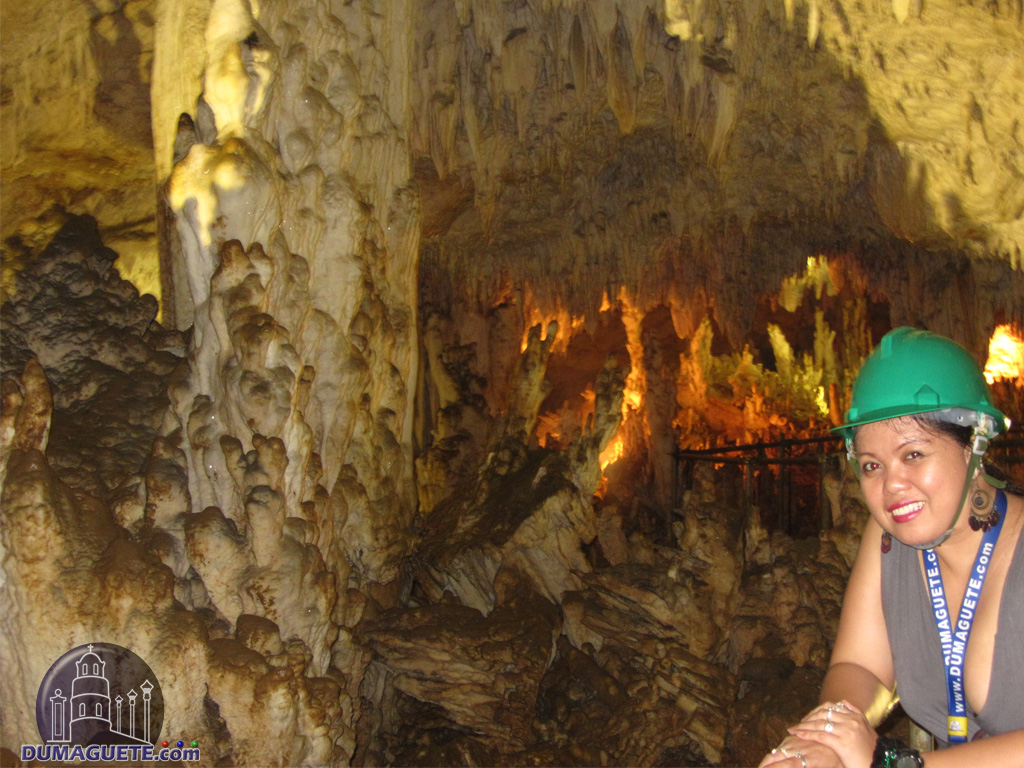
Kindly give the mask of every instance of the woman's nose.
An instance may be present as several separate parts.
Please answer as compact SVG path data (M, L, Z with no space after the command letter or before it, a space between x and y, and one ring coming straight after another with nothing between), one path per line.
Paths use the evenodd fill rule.
M885 473L885 488L888 490L900 490L908 486L907 474L904 467L900 463L886 468Z

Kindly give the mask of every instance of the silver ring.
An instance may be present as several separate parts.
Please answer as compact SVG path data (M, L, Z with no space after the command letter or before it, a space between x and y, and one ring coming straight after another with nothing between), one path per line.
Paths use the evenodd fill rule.
M827 720L825 724L823 729L825 733L833 733L834 729L834 724L831 720Z
M831 723L832 721L834 709L830 706L828 709L826 716L826 722Z
M808 765L803 752L798 750L795 755L799 760L800 758L802 768L807 768Z

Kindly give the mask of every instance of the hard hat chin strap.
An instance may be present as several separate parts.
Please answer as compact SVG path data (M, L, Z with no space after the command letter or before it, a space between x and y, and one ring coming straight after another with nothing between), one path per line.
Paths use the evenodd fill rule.
M940 536L931 542L924 544L906 544L914 549L923 550L929 550L941 545L951 536L966 504L975 473L980 468L982 455L972 450L972 454L967 466L967 474L961 497L954 517L948 529Z
M958 507L949 528L939 537L931 542L924 544L907 544L912 548L920 550L929 550L941 545L951 536L966 504L975 475L979 470L982 477L993 486L1000 489L1005 487L1006 483L995 479L985 472L982 463L982 458L988 447L989 441L989 433L986 422L983 420L973 428L972 437L971 457L968 463L965 482Z

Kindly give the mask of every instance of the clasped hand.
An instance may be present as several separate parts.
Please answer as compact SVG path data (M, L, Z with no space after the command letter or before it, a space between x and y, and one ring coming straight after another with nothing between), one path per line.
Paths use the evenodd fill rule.
M870 768L877 735L861 711L849 702L842 702L821 704L806 715L800 723L787 729L790 735L760 762L759 768Z

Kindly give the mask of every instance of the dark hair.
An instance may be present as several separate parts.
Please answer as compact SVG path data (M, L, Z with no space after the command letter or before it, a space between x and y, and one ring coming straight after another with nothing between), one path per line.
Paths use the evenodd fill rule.
M908 417L924 429L934 434L948 437L963 448L972 448L973 429L969 427L936 418L931 412L912 414Z

